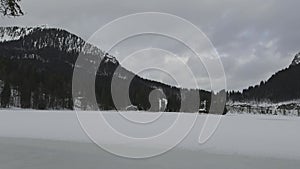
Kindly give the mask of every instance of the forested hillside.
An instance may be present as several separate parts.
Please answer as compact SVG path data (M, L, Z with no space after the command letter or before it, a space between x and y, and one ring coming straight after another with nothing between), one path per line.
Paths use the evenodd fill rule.
M206 104L205 108L208 113L210 107L211 97L215 95L210 92L198 89L183 89L157 82L144 79L127 70L120 65L116 58L86 42L79 37L64 30L38 27L32 28L8 27L2 27L0 30L0 79L1 107L7 108L11 106L24 108L45 109L74 109L74 101L72 95L72 78L75 62L80 53L90 61L101 58L101 62L96 74L95 89L98 106L104 110L112 110L116 108L113 102L111 94L111 81L117 67L120 66L119 76L120 85L127 80L126 76L134 76L130 86L129 96L132 104L141 110L148 110L151 106L149 99L149 93L156 89L163 91L167 100L166 111L179 111L196 112L201 106L195 108L188 104L188 97L181 98L180 90L187 96L191 93L200 93L199 104L203 106L204 101ZM80 99L80 100L87 109L88 107L88 100ZM130 106L127 102L122 109ZM157 100L162 99L161 96L157 95ZM159 111L157 108L150 111ZM222 105L226 100L221 100ZM180 111L180 107L185 107L181 110Z
M290 66L276 73L270 78L266 81L262 81L259 85L249 87L241 92L229 92L229 98L234 101L267 101L278 102L292 100L296 99L300 99L300 53L298 53L293 60Z

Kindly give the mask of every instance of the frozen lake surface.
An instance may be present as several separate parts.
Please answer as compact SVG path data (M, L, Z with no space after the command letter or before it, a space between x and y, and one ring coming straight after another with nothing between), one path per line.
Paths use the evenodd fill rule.
M45 111L23 110L0 110L0 168L7 169L91 169L99 168L108 169L115 169L119 168L126 169L176 168L180 169L184 168L227 169L239 168L246 169L283 169L298 169L300 165L300 118L296 117L273 116L259 115L230 115L223 117L219 126L214 135L204 144L198 144L198 138L206 115L199 115L194 127L191 132L177 147L166 153L152 158L142 159L130 159L116 156L105 151L93 144L83 131L76 117L76 113L71 111ZM120 119L116 117L116 113L110 112L105 112L118 129L125 126ZM157 131L150 127L144 131L139 131L140 129L136 128L132 131L123 131L131 135L146 134L155 134ZM167 124L169 119L173 119L176 113L167 113L165 119ZM125 145L114 145L123 149L131 149ZM158 122L158 128L165 128L164 124ZM132 116L138 116L142 114L131 113ZM143 113L147 116L154 116L153 114Z

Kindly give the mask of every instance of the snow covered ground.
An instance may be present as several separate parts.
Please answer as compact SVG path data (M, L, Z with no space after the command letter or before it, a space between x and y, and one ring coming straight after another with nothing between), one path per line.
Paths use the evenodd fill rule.
M72 111L46 111L24 110L0 110L0 168L8 169L92 169L97 168L110 169L129 169L176 168L180 169L184 168L227 169L231 169L235 168L240 169L283 169L298 169L300 165L300 118L296 117L282 116L258 115L228 115L222 118L219 126L214 135L204 144L198 144L198 138L206 115L199 115L195 124L190 134L174 149L166 153L152 158L142 159L131 159L119 157L109 153L101 149L90 141L90 140L82 130L76 117L76 113ZM156 127L147 129L137 127L130 131L124 130L127 128L115 112L105 112L105 114L117 128L132 135L148 134L150 135L159 132L157 128L164 129L167 125L164 123L158 123ZM162 115L161 120L172 121L177 114L175 113L167 113ZM156 114L150 113L137 114L133 112L128 112L132 116L156 116ZM125 145L115 145L118 148L131 149Z

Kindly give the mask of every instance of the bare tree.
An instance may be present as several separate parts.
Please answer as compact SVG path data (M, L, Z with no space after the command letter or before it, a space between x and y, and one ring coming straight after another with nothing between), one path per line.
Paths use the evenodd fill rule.
M0 15L9 16L22 16L24 14L19 4L19 2L22 0L0 0Z

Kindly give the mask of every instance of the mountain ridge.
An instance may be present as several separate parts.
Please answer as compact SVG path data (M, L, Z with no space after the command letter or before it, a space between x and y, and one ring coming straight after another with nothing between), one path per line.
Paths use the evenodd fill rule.
M300 52L296 54L291 64L291 66L294 66L300 64Z
M274 102L279 102L293 100L300 98L300 80L299 76L300 72L300 52L297 53L289 66L273 74L270 78L265 81L261 81L259 85L251 86L241 92L237 92L233 91L229 92L228 95L229 100L236 101L241 101L245 102L254 101L263 102L261 101Z
M120 84L125 83L128 78L133 76L129 94L132 104L141 110L147 110L152 106L148 99L149 95L152 90L159 89L165 93L168 103L165 111L180 111L193 112L198 111L199 107L185 106L180 110L182 103L187 103L188 99L181 98L180 91L183 90L185 97L192 93L200 93L199 102L207 102L206 108L207 112L211 109L210 100L212 96L217 96L213 93L198 89L189 89L179 88L158 82L144 79L127 70L120 65L116 58L92 45L87 43L81 38L65 30L54 28L28 28L24 29L15 27L7 28L0 28L0 37L7 37L6 33L12 36L0 42L0 66L3 68L0 72L0 80L4 81L4 85L0 86L1 92L1 103L2 107L6 107L12 104L17 107L41 109L73 109L72 84L72 76L74 68L77 68L75 63L79 54L84 56L85 61L89 64L92 71L96 69L96 91L97 102L100 109L107 110L116 109L110 92L111 88L111 79L116 74ZM89 101L84 99L83 107L88 108ZM124 103L122 109L125 109L130 103ZM159 94L156 99L162 99ZM13 35L13 31L18 32ZM158 111L155 105L156 109L151 111ZM115 71L119 66L118 72ZM100 65L98 68L95 66Z

